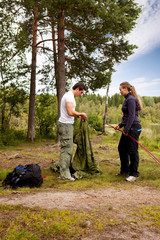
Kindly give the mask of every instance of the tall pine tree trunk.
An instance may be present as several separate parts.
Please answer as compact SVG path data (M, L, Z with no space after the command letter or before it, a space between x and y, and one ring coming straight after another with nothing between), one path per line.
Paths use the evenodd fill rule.
M2 89L2 101L1 116L1 131L4 132L5 132L6 128L5 119L6 103L6 95L5 84Z
M106 94L106 99L105 108L105 112L103 120L103 134L106 134L106 120L107 116L108 104L108 100L109 88L110 84L107 85Z
M29 110L28 123L28 127L27 138L28 140L33 142L35 138L35 103L36 85L36 66L37 48L37 34L38 16L38 8L36 5L34 8L33 31L33 36L32 53L32 57L31 74L30 92L29 105Z
M2 90L2 101L1 116L1 130L3 133L6 129L5 128L5 116L6 102L6 90L5 83L3 77L2 64L1 62L1 66L0 70L1 68L0 72L2 81L1 80Z
M2 90L2 102L1 117L1 131L4 132L5 132L6 128L5 123L5 116L6 102L6 98L5 94L6 96L5 89L5 85Z
M53 52L54 56L53 54L54 59L54 63L55 75L56 83L57 97L58 99L58 69L57 54L57 50L56 43L55 38L56 40L55 33L55 26L53 22L52 23L52 31L53 47ZM60 135L58 133L58 129L57 132L57 143L55 144L60 145ZM58 117L59 119L60 112L58 112ZM60 108L61 107L57 108L60 109Z
M53 46L53 51L54 65L55 74L56 86L56 91L57 89L58 83L58 79L57 66L58 68L57 63L58 65L57 60L57 50L55 38L56 38L55 33L55 26L53 22L52 23L52 32Z
M64 11L62 10L59 15L58 18L58 60L57 73L58 77L57 88L58 108L58 119L60 115L60 105L63 94L64 96L66 83L65 76L65 53L64 36Z

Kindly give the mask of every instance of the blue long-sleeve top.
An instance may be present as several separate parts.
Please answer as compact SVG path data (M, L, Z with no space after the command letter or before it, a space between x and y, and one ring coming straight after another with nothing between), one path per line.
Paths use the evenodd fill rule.
M130 129L133 124L140 124L140 122L138 118L138 111L140 108L137 99L130 93L129 93L125 96L125 99L124 103L122 107L123 117L122 116L122 121L119 125L120 128L124 127L124 130L123 130L125 134L128 134Z

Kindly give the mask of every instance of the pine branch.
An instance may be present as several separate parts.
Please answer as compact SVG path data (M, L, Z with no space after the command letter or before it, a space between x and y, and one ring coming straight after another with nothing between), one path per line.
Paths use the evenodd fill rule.
M41 43L48 41L58 41L58 39L48 39L40 41L35 45L37 46Z
M56 54L57 54L57 53L49 48L41 46L36 47L38 48L42 48L42 49L50 51Z
M74 28L65 28L65 30L70 30L83 36L87 38L92 42L95 42L97 45L98 43L95 39L91 38L86 34L85 34L73 29Z

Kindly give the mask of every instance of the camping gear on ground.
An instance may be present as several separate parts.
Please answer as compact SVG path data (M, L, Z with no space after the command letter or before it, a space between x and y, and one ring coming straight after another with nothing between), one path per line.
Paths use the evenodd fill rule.
M33 187L39 187L42 185L43 181L43 179L41 175L41 170L39 165L37 164L28 164L24 166L20 165L18 165L13 171L8 173L5 179L2 184L2 186L6 186L9 185L13 188L22 187L24 186L32 188Z
M143 148L154 160L156 160L157 163L160 164L160 160L155 156L146 148L140 143L138 141L128 134L127 136L129 137ZM109 124L107 124L109 127L113 128L115 127ZM123 131L119 129L117 130L123 133Z
M81 178L90 176L92 174L100 174L101 172L99 169L92 150L91 142L89 136L88 124L86 118L85 121L82 121L81 119L79 127L75 133L74 134L73 142L77 144L77 148L75 154L71 163L71 166L74 172L73 175L75 178L79 179Z

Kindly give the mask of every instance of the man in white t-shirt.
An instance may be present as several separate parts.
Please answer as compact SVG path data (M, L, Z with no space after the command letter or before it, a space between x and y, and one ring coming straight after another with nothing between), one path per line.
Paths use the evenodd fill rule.
M86 86L81 82L77 82L72 88L72 90L64 94L61 101L60 112L60 117L58 121L58 134L59 132L61 138L60 143L61 141L60 161L60 178L63 179L68 179L73 181L75 180L71 175L70 170L70 166L72 158L73 152L73 131L74 117L79 117L83 119L87 118L87 117L86 113L82 112L81 113L76 111L75 110L76 105L75 98L82 95L86 89Z

